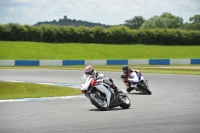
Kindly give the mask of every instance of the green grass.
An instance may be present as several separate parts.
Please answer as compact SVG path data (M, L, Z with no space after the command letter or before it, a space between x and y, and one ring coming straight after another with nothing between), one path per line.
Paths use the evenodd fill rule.
M31 42L16 42L4 41L0 41L0 60L13 60L20 59L24 60L29 59L33 60L35 59L39 60L46 59L56 60L73 59L95 60L108 59L140 59L173 58L200 58L200 46L171 46L149 45L137 44L131 45L127 45L101 44L97 44L89 45L91 44L73 43L53 43Z
M11 99L28 98L34 98L47 97L64 96L80 95L81 93L80 89L76 89L67 87L56 86L48 85L44 85L31 83L7 82L0 81L0 99L2 100Z

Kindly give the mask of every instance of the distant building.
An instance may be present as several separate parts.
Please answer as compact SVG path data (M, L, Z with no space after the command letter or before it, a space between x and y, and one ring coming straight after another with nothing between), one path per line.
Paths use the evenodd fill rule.
M58 20L60 21L57 22L67 22L68 18L67 20L67 16L64 16L63 20L62 18Z

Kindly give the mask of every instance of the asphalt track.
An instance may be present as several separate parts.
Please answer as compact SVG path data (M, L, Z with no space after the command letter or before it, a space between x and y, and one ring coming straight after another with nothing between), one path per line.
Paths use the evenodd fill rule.
M149 74L143 73L144 77L149 80L150 90L152 91L152 95L147 95L134 91L128 94L132 104L130 109L124 110L120 108L116 108L106 111L99 111L95 106L91 105L88 99L84 97L80 97L65 99L33 101L17 102L0 102L0 133L100 133L104 132L109 133L200 133L200 76L185 75L157 74ZM81 71L55 70L32 70L0 70L0 80L17 80L32 81L54 83L59 83L80 84L80 76L84 73ZM120 72L102 72L108 77L114 78L117 86L122 89L125 89L120 78Z

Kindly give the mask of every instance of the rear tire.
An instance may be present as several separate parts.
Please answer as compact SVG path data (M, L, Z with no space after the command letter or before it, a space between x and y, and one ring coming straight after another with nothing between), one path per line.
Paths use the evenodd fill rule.
M103 101L97 97L95 93L91 93L90 95L90 99L93 104L94 105L100 110L104 111L108 110L108 106L106 101L105 100Z
M137 87L146 93L150 95L152 94L152 93L143 82L142 83L138 83Z

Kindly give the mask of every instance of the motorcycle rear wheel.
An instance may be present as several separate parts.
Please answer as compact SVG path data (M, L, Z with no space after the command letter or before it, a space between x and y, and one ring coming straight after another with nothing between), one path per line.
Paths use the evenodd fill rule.
M146 93L150 95L153 93L145 86L147 85L144 85L143 81L142 83L138 83L137 87Z
M104 111L108 110L108 106L106 101L104 100L99 99L97 95L95 93L91 93L90 95L90 99L93 104L94 105L100 110Z

